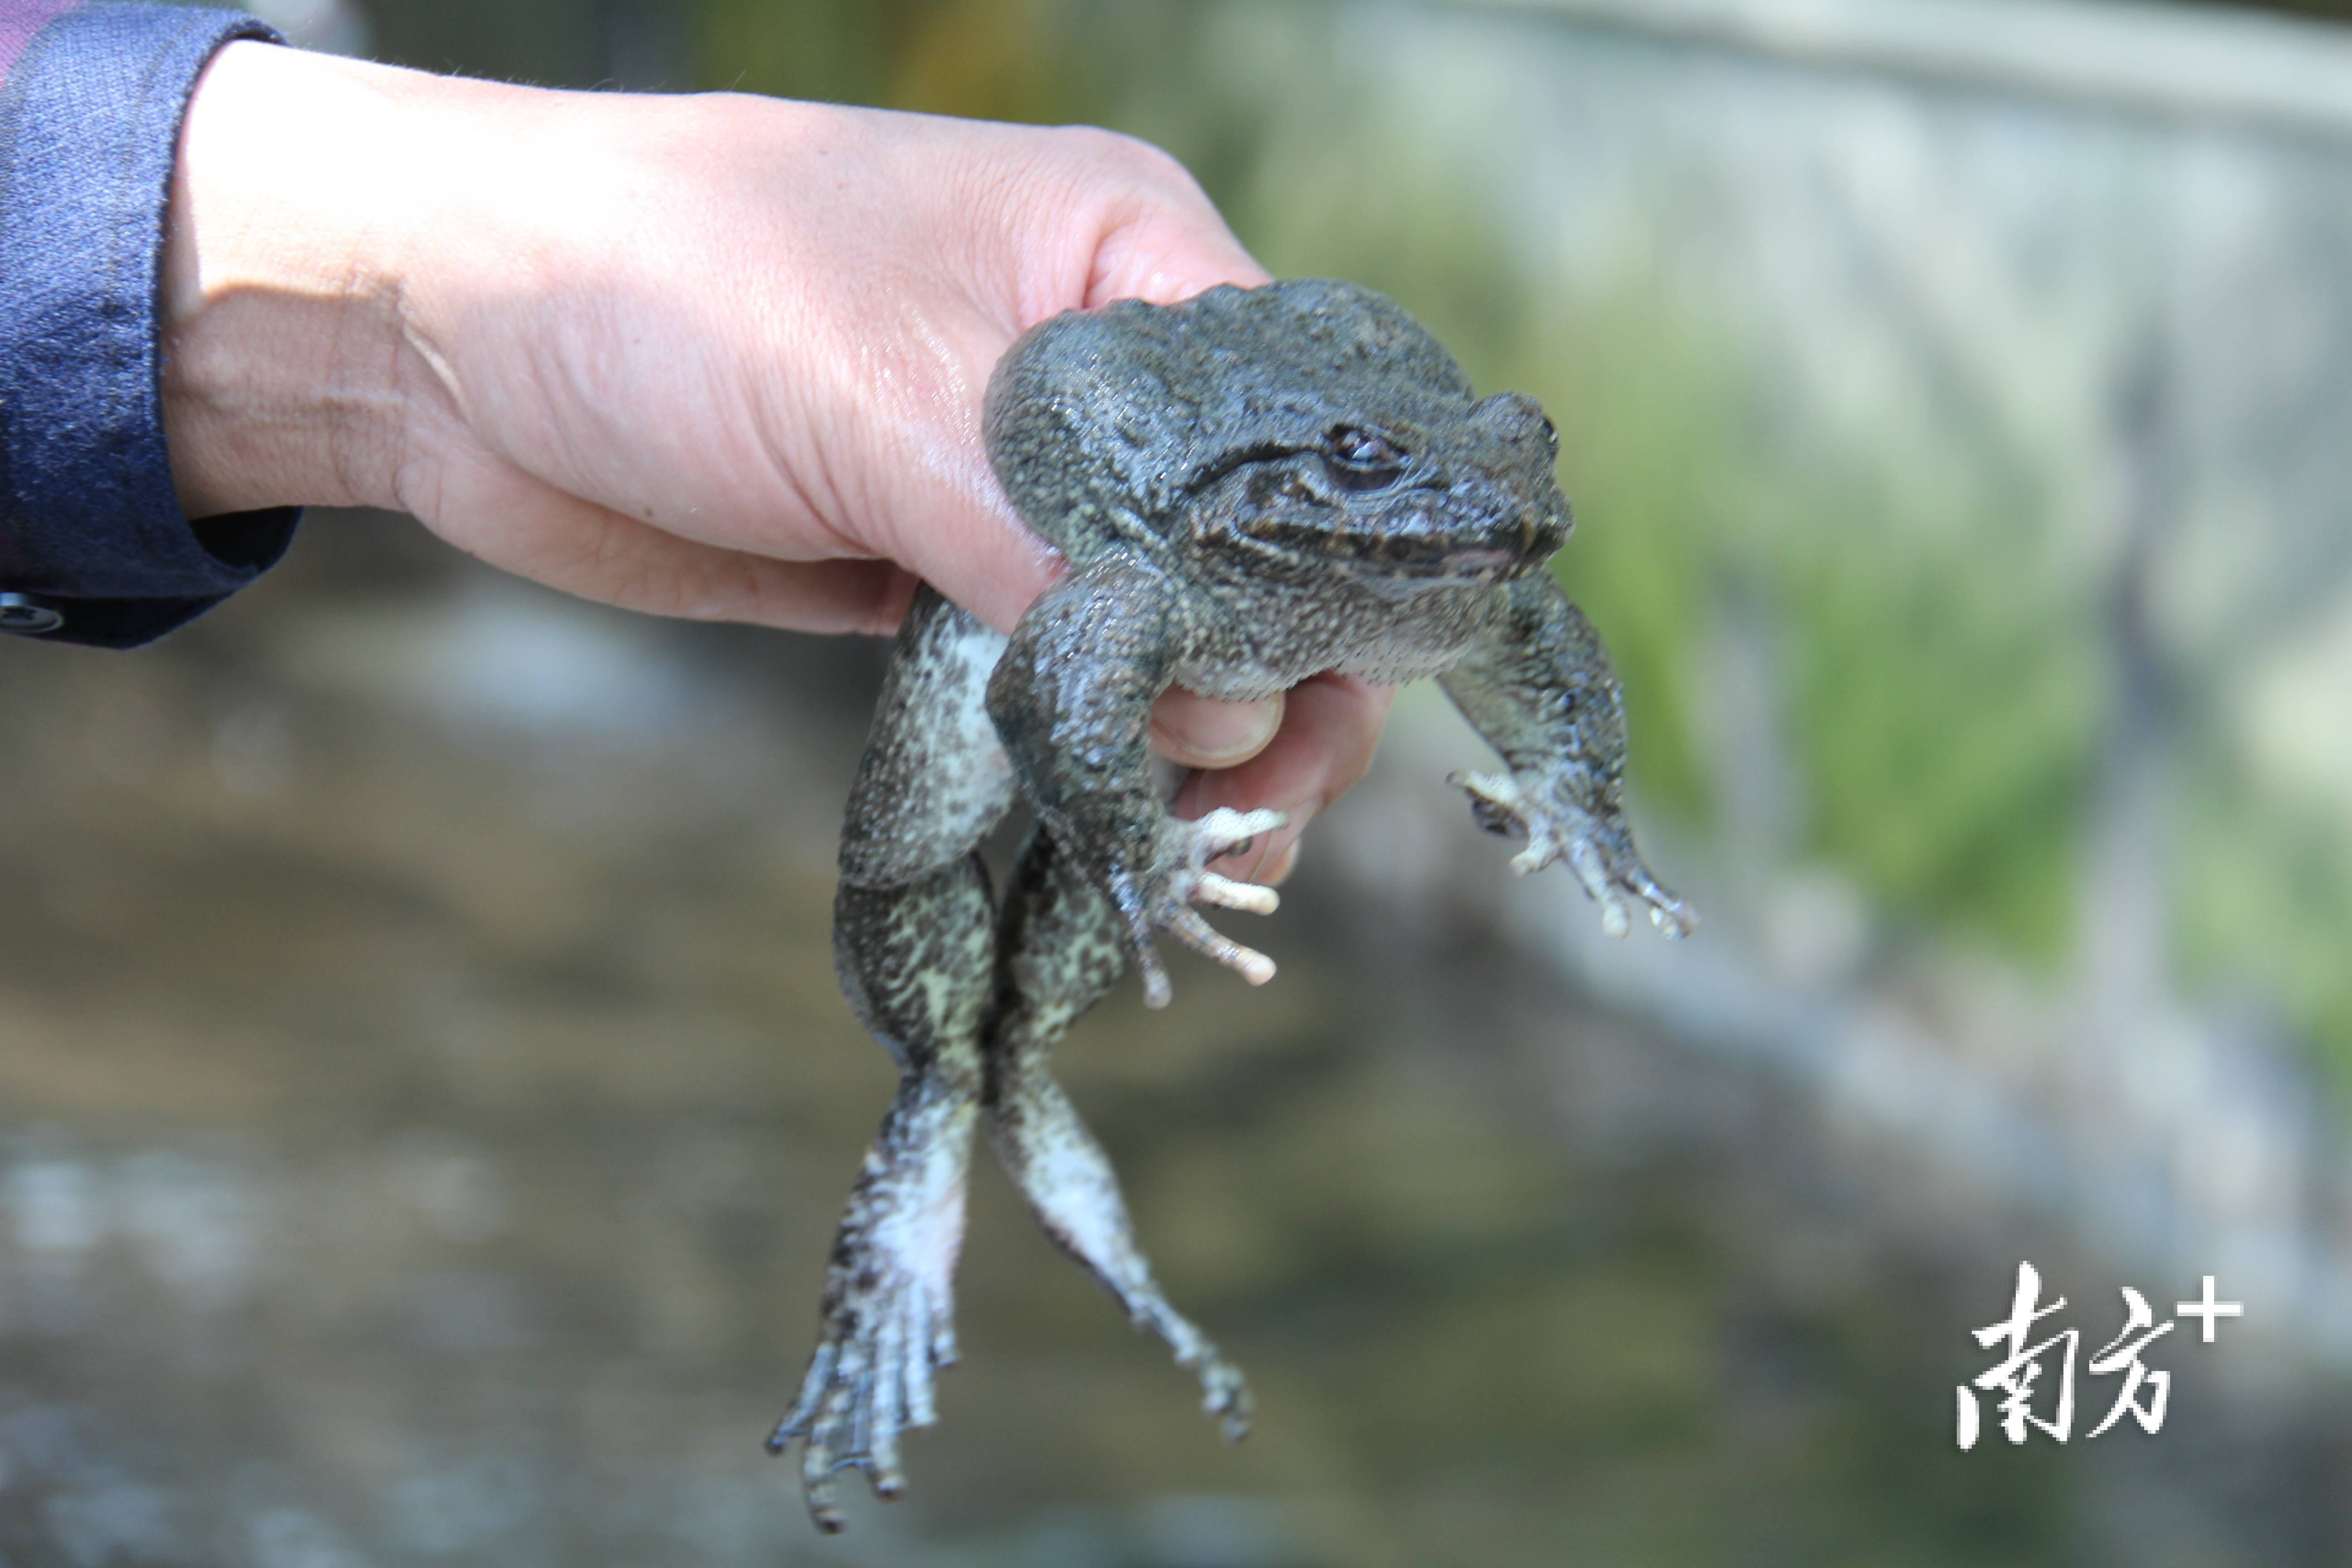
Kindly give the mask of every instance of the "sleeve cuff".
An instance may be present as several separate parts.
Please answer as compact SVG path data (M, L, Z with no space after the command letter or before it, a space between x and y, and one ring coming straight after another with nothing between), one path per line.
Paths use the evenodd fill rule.
M93 4L65 12L35 35L0 88L0 627L53 640L125 647L153 639L246 586L285 552L299 512L289 509L190 521L180 510L164 441L160 387L159 277L169 184L184 105L211 55L235 38L282 41L267 25L239 13L156 5Z

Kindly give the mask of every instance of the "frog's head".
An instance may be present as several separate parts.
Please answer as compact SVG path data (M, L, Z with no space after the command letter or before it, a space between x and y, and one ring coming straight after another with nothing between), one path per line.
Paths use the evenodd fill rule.
M1429 331L1385 295L1342 280L1307 278L1246 289L1221 286L1173 307L1127 301L1057 316L1030 330L1006 354L990 381L984 419L991 458L1012 501L1031 525L1076 560L1108 548L1173 549L1212 567L1290 580L1342 574L1391 592L1504 581L1536 570L1567 538L1570 512L1555 481L1556 436L1533 399L1508 394L1479 400L1460 367Z
M1556 481L1557 433L1536 402L1517 394L1504 394L1475 402L1412 398L1409 408L1349 413L1307 437L1244 448L1199 477L1184 529L1193 547L1265 575L1338 570L1357 578L1391 580L1399 585L1498 583L1538 570L1562 545L1572 526L1570 510Z

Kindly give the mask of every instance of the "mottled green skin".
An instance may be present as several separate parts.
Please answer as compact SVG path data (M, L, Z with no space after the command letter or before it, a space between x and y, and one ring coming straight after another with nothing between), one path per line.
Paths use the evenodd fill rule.
M1342 282L1301 279L1247 291L1224 287L1172 308L1129 302L1055 317L1022 337L992 377L984 427L997 474L1022 516L1070 559L1071 570L1004 638L924 588L903 626L845 829L835 946L845 992L905 1076L853 1193L829 1269L820 1347L772 1447L803 1439L803 1477L818 1523L841 1527L827 1477L844 1465L864 1468L885 1497L898 1491L898 1434L932 1419L931 1373L952 1361L952 1282L971 1128L978 1118L1048 1235L1202 1378L1205 1405L1237 1439L1251 1408L1240 1374L1162 1298L1132 1237L1108 1163L1046 1069L1048 1049L1133 962L1154 1005L1168 998L1153 940L1164 932L1261 981L1272 964L1209 928L1194 901L1270 910L1273 894L1223 879L1208 865L1282 818L1221 810L1193 824L1168 816L1148 766L1149 709L1171 682L1227 699L1269 695L1327 670L1391 682L1433 674L1509 765L1505 775L1455 775L1485 826L1528 837L1521 871L1566 858L1617 931L1635 901L1671 936L1689 930L1690 915L1641 865L1621 811L1624 731L1619 688L1596 635L1543 568L1570 530L1551 427L1533 401L1512 394L1479 400L1444 348L1385 297ZM1019 796L1038 820L1004 898L993 899L975 849Z

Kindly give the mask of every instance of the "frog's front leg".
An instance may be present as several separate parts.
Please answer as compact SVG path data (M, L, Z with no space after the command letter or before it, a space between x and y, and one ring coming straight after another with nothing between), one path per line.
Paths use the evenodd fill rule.
M1696 913L1653 878L1635 849L1622 802L1626 733L1621 689L1599 635L1548 574L1536 574L1507 586L1494 626L1440 680L1455 705L1508 763L1508 774L1457 773L1448 780L1467 792L1479 823L1492 832L1528 837L1528 847L1513 859L1514 870L1529 874L1564 858L1602 910L1605 930L1617 936L1630 929L1627 896L1647 906L1653 922L1668 937L1680 938L1696 928Z
M980 1032L994 981L994 910L986 874L972 848L1011 805L1013 774L983 712L983 685L1004 641L926 587L919 591L896 647L844 833L835 934L836 969L855 1012L901 1065L900 1089L861 1168L835 1237L821 1306L821 1334L796 1402L769 1441L776 1452L801 1439L803 1484L814 1520L827 1531L843 1526L829 1479L841 1467L864 1468L878 1495L892 1497L904 1486L897 1458L899 1432L934 1421L933 1373L954 1361L952 1277L963 1233L966 1178L981 1082Z
M1197 1327L1169 1305L1137 1241L1109 1160L1049 1070L1049 1050L1123 973L1124 958L1118 921L1106 898L1074 870L1057 840L1042 831L1032 837L1012 878L1000 924L998 996L984 1035L984 1105L992 1143L1050 1240L1089 1272L1138 1327L1156 1332L1202 1386L1204 1410L1220 1420L1226 1441L1237 1441L1247 1433L1253 1404L1243 1375Z
M1195 900L1265 914L1279 901L1271 889L1232 880L1205 869L1209 862L1285 823L1281 812L1218 809L1192 823L1171 818L1153 790L1148 762L1149 714L1183 652L1183 614L1175 589L1156 568L1123 553L1087 564L1041 598L1021 620L989 684L987 707L1031 805L1081 873L1108 898L1118 915L1124 947L1142 975L1147 1005L1166 1005L1171 987L1152 942L1160 931L1261 984L1275 973L1271 960L1217 933L1192 906Z

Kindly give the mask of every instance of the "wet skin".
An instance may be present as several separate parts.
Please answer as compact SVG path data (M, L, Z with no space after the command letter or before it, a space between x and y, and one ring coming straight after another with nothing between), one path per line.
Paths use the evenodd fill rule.
M1278 812L1217 810L1189 823L1169 816L1148 765L1150 708L1172 682L1220 699L1264 698L1328 670L1391 683L1433 675L1507 765L1504 773L1455 773L1482 826L1528 839L1515 870L1567 862L1620 935L1638 904L1667 936L1686 935L1694 918L1641 864L1621 806L1625 731L1619 685L1595 631L1543 568L1572 526L1555 477L1556 435L1534 401L1511 393L1480 400L1444 347L1384 296L1341 281L1308 279L1212 291L1171 308L1130 301L1056 317L1025 333L995 368L984 423L994 469L1024 520L1068 557L1070 571L1005 637L924 588L901 628L843 834L835 942L836 968L853 1008L902 1067L901 1086L856 1182L830 1259L818 1344L796 1403L770 1440L779 1453L799 1439L807 1502L822 1529L842 1528L829 1478L854 1466L887 1498L902 1490L898 1436L935 1419L932 1373L953 1362L952 1291L972 1130L980 1122L1048 1237L1196 1373L1229 1441L1246 1433L1252 1403L1241 1373L1162 1297L1132 1236L1110 1163L1048 1072L1049 1049L1132 963L1155 1007L1170 997L1154 942L1164 933L1262 984L1274 965L1210 927L1195 904L1271 912L1276 893L1207 868L1284 821ZM1000 898L975 851L1018 799L1037 822Z

